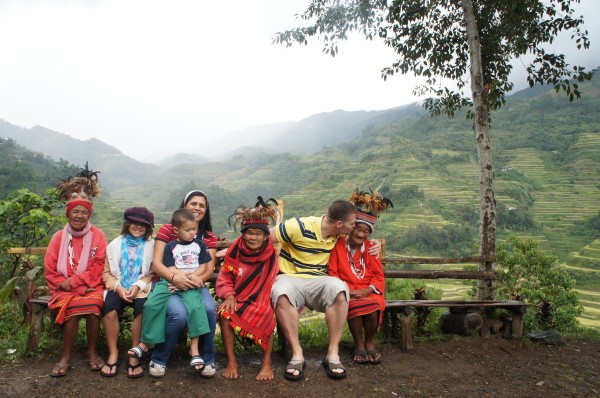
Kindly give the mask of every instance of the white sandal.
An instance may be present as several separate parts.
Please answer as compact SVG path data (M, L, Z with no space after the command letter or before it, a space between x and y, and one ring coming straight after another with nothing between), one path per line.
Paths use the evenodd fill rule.
M146 353L141 346L137 345L137 346L130 348L127 353L128 353L128 356L132 358L142 359L145 353Z

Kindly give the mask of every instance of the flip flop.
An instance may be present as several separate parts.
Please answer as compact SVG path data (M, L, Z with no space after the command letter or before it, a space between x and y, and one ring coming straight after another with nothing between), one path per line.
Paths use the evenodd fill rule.
M50 377L56 377L54 378L63 377L72 369L72 365L70 363L64 364L56 363L53 368L51 372L49 374ZM56 368L56 373L55 371ZM63 371L64 368L64 373Z
M369 363L374 364L379 364L381 361L381 354L375 349L371 349L373 350L367 350L366 353L374 359L369 359ZM376 357L379 356L378 358Z
M105 363L102 367L100 371L101 376L111 378L111 377L115 377L117 374L119 364L118 360L117 362L110 364L112 363ZM106 366L110 369L108 373L103 371L104 366ZM114 373L113 371L114 368Z
M148 351L144 351L142 347L138 344L137 346L130 348L127 353L129 357L134 358L141 359L145 357L148 353Z
M127 377L131 379L136 379L144 376L143 368L142 367L142 372L137 374L131 372L138 368L141 368L141 363L139 363L136 365L132 365L128 363L127 366Z
M322 361L322 364L325 369L328 376L333 379L342 379L346 377L347 373L345 369L341 363L334 363L329 361L325 359L325 360ZM343 371L340 373L332 371L337 369L341 369Z
M367 351L363 349L361 350L355 350L353 354L353 361L359 364L365 364L369 363L369 361L367 355ZM357 357L359 357L362 359L357 359Z
M295 364L291 364L291 360L287 365L284 375L285 378L290 381L296 381L300 380L304 378L304 371L306 367L306 361L302 361L302 362ZM294 375L293 373L289 373L288 370L296 370L299 372L298 375Z
M86 361L87 366L90 371L100 371L105 364L104 360L100 357L95 360L90 359Z
M195 355L191 357L190 365L195 371L200 372L204 369L205 364L203 359L200 355ZM200 366L199 368L197 367Z

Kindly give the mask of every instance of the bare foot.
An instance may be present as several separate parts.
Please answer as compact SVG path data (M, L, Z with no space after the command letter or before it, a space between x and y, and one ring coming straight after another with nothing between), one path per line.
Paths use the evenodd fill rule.
M263 380L271 380L275 377L274 376L273 370L271 366L267 366L269 367L262 367L259 373L256 377L256 380L262 381Z
M237 363L236 361L229 361L223 373L223 377L227 378L228 379L237 379L239 376L238 372Z

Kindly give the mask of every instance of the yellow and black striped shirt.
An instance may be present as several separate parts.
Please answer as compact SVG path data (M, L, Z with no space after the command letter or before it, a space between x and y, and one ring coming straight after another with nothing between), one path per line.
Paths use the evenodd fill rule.
M324 240L321 233L322 217L313 217L291 218L279 224L276 228L277 239L281 244L281 248L279 256L279 265L281 273L290 274L294 274L299 277L308 278L323 276L327 275L327 264L329 260L330 254L334 247L337 240L337 236Z

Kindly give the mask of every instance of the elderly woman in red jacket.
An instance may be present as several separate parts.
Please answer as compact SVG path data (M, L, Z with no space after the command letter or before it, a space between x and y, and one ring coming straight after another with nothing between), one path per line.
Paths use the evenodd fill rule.
M79 175L59 184L61 199L66 200L66 214L68 221L65 228L55 233L50 242L44 259L46 279L50 290L49 308L56 312L56 322L63 330L63 351L60 359L53 368L49 376L58 377L65 376L72 366L72 351L78 328L80 318L86 318L88 368L93 371L99 371L105 363L98 355L96 346L100 328L100 315L102 310L104 286L102 282L102 277L107 242L103 232L88 221L92 211L92 198L100 193L97 184L97 173L88 169L86 165Z
M350 292L350 298L347 318L349 327L355 344L354 361L358 363L370 363L375 364L381 362L381 355L377 350L374 343L374 338L382 322L385 305L385 279L380 258L369 254L369 249L373 243L368 239L372 232L379 212L393 206L391 202L376 192L371 194L357 191L349 198L357 207L355 227L351 233L338 240L331 254L328 266L328 274L339 278L347 284Z

